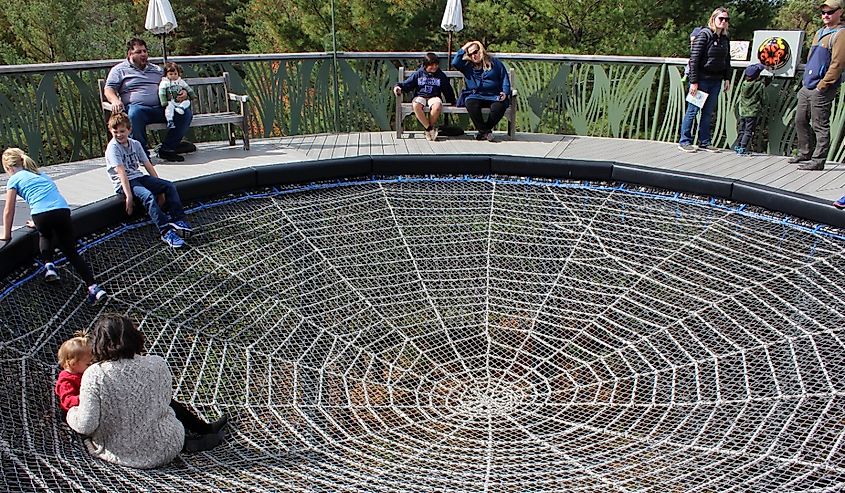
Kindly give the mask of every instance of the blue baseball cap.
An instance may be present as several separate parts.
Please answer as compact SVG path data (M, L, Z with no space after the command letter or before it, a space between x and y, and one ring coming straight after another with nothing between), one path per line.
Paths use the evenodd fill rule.
M748 66L745 70L744 73L745 76L752 80L758 78L762 71L766 69L764 65L760 63L756 63Z

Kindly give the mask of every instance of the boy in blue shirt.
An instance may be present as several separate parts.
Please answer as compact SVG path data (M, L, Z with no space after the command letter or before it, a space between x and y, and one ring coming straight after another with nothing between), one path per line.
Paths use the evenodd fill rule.
M401 96L403 92L414 90L412 106L416 117L425 129L426 140L435 141L439 132L435 126L442 110L443 98L450 104L455 103L455 95L448 78L439 66L439 58L433 53L427 53L423 59L421 67L403 81L398 83L393 89L396 96ZM427 106L431 112L427 118L424 110Z
M158 177L156 170L146 154L140 142L129 137L131 130L131 123L128 116L122 112L110 116L108 126L113 138L108 144L105 153L107 171L118 195L123 195L125 199L125 209L128 215L132 215L135 196L143 203L151 218L158 228L162 241L174 248L181 248L185 243L182 238L190 235L192 229L186 221L180 198L173 183ZM162 210L157 201L158 194L164 194L169 215ZM146 176L140 169L141 165L148 171Z

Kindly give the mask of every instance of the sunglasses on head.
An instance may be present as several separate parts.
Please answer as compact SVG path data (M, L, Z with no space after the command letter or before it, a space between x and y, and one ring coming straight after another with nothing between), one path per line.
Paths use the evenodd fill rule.
M830 16L837 12L837 11L841 9L837 8L836 9L830 10L821 10L821 15L825 15Z

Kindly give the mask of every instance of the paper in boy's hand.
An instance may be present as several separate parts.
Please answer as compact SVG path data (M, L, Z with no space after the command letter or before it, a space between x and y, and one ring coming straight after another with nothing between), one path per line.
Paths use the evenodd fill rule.
M700 108L703 106L709 94L703 91L697 90L695 95L687 93L686 101Z

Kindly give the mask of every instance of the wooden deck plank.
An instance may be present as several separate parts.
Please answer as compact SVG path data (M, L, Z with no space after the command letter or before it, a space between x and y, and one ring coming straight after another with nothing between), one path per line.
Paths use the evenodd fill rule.
M764 161L764 156L749 156L745 155L741 156L731 152L730 158L723 161L715 162L708 166L703 166L697 169L697 172L705 174L717 174L720 176L729 176L735 173L750 169L762 168L768 165Z
M557 158L561 157L568 147L574 140L572 137L566 136L562 136L562 138L546 153L546 157L550 157Z
M838 182L845 173L845 166L838 164L828 163L825 169L821 172L815 171L811 172L807 171L800 172L803 174L802 179L791 183L790 184L794 191L801 193L816 194L829 191L833 189L829 184Z
M385 155L382 139L382 132L374 132L369 134L370 138L370 155Z
M348 138L346 150L344 157L349 157L356 156L360 155L359 143L361 134L357 133L348 134Z
M332 152L331 154L332 158L340 158L345 157L347 149L348 144L349 134L345 133L341 134L338 134L334 143L332 147Z
M458 138L454 137L438 137L436 149L436 154L459 154L464 151L462 151L462 140Z
M420 139L417 135L416 137L403 139L403 144L404 144L408 154L426 154L430 153L430 149L425 149L423 143L428 141L424 138Z
M748 165L748 158L740 156L733 152L721 152L719 153L707 153L708 158L697 163L695 166L685 169L687 171L697 173L711 174L715 176L726 176L730 170L737 166Z
M332 149L327 147L329 140L335 141L337 137L336 135L328 134L322 134L315 139L314 145L315 155L314 159L319 160L330 159L331 157Z

